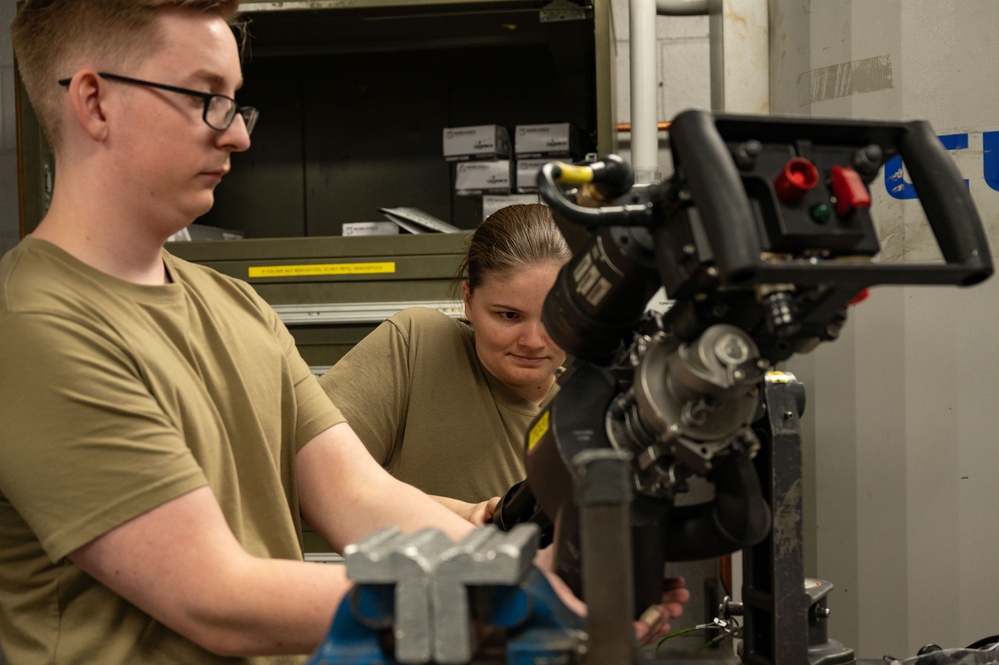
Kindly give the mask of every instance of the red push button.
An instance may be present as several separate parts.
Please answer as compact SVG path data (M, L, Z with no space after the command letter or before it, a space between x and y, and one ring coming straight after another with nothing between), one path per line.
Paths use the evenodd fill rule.
M796 202L808 191L815 187L819 180L819 174L817 168L807 159L797 157L789 160L783 169L774 180L775 192L782 201L791 202Z
M836 213L841 216L846 215L856 208L869 208L871 204L870 194L866 186L858 174L854 169L847 167L834 166L831 175L831 182L833 193L836 198Z

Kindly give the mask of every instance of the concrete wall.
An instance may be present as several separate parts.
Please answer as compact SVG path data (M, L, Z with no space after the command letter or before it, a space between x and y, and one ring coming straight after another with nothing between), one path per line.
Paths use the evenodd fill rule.
M17 191L17 162L13 56L11 48L9 26L15 15L15 0L0 0L0 254L14 246L19 239L19 221Z
M879 287L852 314L843 338L793 362L791 367L806 384L810 400L805 418L810 512L806 527L808 573L834 582L830 633L868 658L912 653L925 643L959 647L997 632L998 557L992 521L997 504L993 487L999 468L999 448L995 447L999 398L991 383L999 367L999 351L989 338L999 321L994 304L999 292L996 278L971 289L936 287ZM999 193L986 184L982 133L999 130L994 113L999 97L992 66L999 56L999 42L989 27L999 21L999 6L989 0L878 0L862 2L771 0L771 108L777 114L930 121L938 135L968 134L968 148L952 153L976 199L994 248L999 217ZM936 262L940 257L916 201L893 199L882 179L873 187L875 217L885 248L882 259L897 262Z
M808 407L804 418L806 574L832 581L830 632L865 658L912 655L924 643L961 646L998 632L999 556L991 522L997 506L991 482L999 475L999 446L995 446L999 397L990 382L999 367L999 350L988 338L999 322L995 306L999 285L995 277L978 287L879 287L854 311L841 339L789 364L808 390ZM938 135L967 134L968 148L952 152L971 189L994 247L998 246L999 194L985 181L985 163L994 157L983 144L983 132L999 131L994 111L999 105L994 62L999 62L999 41L991 27L999 21L999 5L991 0L876 0L832 2L816 0L770 0L770 107L778 115L930 121ZM659 120L668 120L687 107L710 108L708 21L705 17L658 17L657 22L659 65ZM874 186L874 207L887 261L935 261L940 259L917 201L893 199L880 179ZM617 46L617 109L619 122L629 122L628 0L613 0ZM670 174L667 136L660 133L660 168ZM623 134L620 153L628 158L628 134Z

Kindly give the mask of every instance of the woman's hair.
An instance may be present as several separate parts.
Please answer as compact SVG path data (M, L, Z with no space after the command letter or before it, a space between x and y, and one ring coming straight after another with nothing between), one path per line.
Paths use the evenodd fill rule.
M539 263L552 263L565 264L572 258L572 252L555 222L550 208L542 204L518 204L499 209L482 222L471 236L468 248L459 268L452 286L455 294L460 294L460 284L466 278L472 293L488 276L512 271L521 266Z
M65 94L57 80L72 76L79 67L90 66L105 71L113 71L155 50L161 43L154 26L159 10L167 8L182 8L217 13L241 32L236 16L240 0L27 0L12 23L11 34L18 70L46 138L53 149L57 149L61 140L61 95Z

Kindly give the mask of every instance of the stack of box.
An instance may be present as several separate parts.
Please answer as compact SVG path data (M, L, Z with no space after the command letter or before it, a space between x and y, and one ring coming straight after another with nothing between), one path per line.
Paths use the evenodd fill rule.
M480 196L486 194L509 194L512 187L512 165L510 159L510 143L507 131L504 127L497 125L481 125L477 126L447 128L443 129L443 145L445 159L450 162L457 162L455 174L455 193L459 196Z
M476 126L445 128L443 132L443 146L445 161L456 162L454 177L456 195L464 197L482 197L482 220L499 208L516 203L538 203L538 196L513 195L514 186L513 163L511 159L511 145L507 129L499 125L480 125Z
M482 196L483 220L496 210L507 205L539 202L537 180L538 174L545 163L555 160L576 161L581 158L582 152L579 130L573 123L557 123L516 125L514 131L514 145L512 146L506 128L499 125L485 125L445 128L443 132L443 145L445 160L455 163L455 195L460 196Z
M516 125L515 132L516 178L515 183L516 191L520 193L536 192L538 188L537 183L538 174L545 163L555 160L573 161L579 157L579 142L578 129L570 123Z

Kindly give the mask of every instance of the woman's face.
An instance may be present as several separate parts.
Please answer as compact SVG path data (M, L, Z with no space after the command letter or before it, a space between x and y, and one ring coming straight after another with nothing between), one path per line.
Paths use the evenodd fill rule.
M541 321L542 307L547 294L554 284L561 265L555 262L525 265L502 273L488 273L474 292L470 292L467 281L463 285L466 318L473 324L477 356L491 374L519 395L537 404L546 397L554 381L554 372L565 360L566 354L551 341Z

